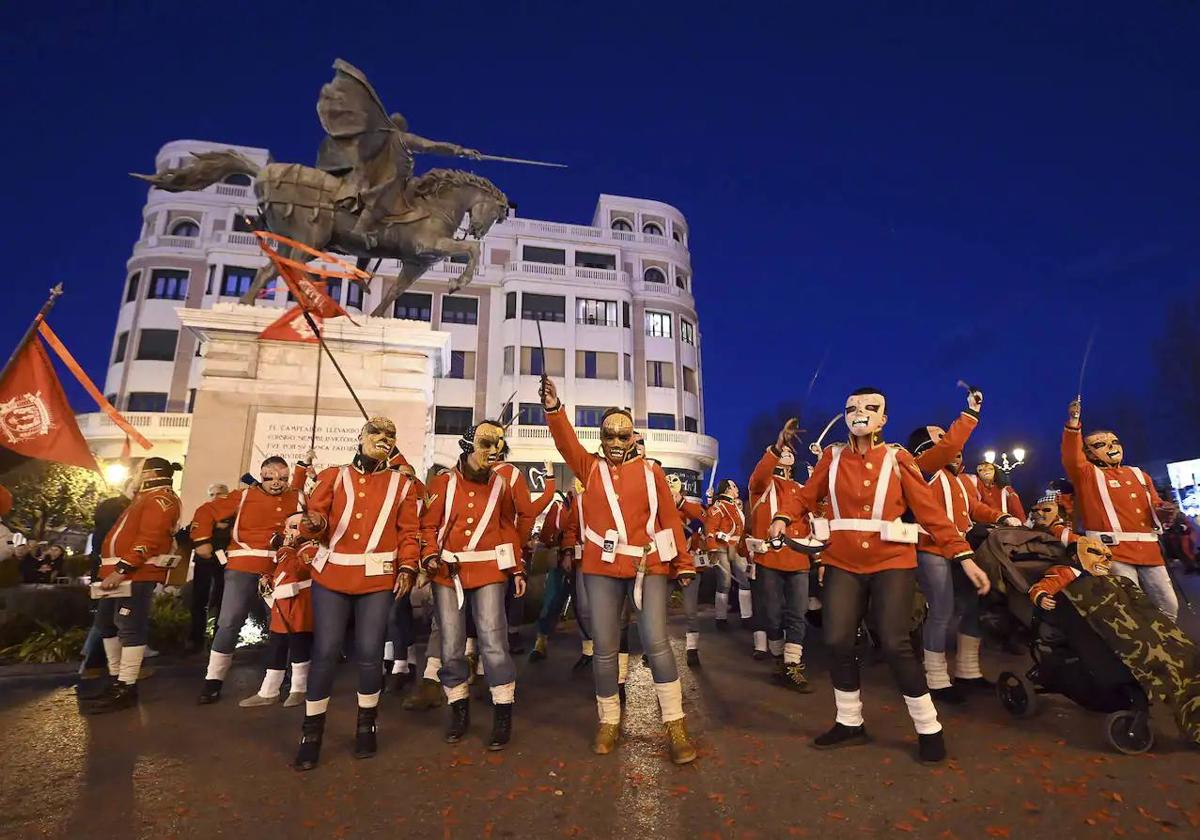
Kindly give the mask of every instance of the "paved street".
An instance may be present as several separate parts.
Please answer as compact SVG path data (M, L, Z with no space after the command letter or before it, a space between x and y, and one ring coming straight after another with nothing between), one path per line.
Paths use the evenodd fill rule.
M0 788L4 793L0 836L143 837L638 837L687 838L846 837L905 834L930 837L1097 837L1172 834L1195 837L1200 830L1200 753L1181 746L1169 715L1157 708L1155 749L1143 757L1123 757L1107 747L1101 717L1054 696L1034 720L1015 722L991 696L975 696L967 707L941 709L953 760L932 770L914 763L912 726L882 664L867 668L863 692L873 744L832 753L816 753L807 743L832 721L832 697L821 655L813 656L814 694L798 696L768 682L769 665L750 659L748 633L704 634L702 670L683 668L682 615L675 615L672 629L684 679L688 721L702 755L692 766L677 768L668 763L648 671L634 658L622 747L611 757L593 757L587 748L596 717L589 675L569 675L578 648L573 634L559 634L548 661L532 666L521 656L516 734L509 751L489 755L482 746L490 727L490 708L478 701L470 738L453 748L440 741L446 712L405 713L391 694L381 708L380 755L368 761L351 757L354 707L350 669L342 671L331 708L322 766L302 775L289 769L303 709L239 709L236 701L255 690L260 673L248 664L235 667L220 705L198 708L194 699L203 669L198 660L192 678L163 672L144 683L140 712L80 718L70 688L0 687ZM1024 661L987 651L984 664L990 676Z

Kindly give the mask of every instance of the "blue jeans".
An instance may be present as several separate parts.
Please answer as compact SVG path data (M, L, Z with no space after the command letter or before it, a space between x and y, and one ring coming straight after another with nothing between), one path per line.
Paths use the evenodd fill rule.
M94 623L102 638L119 638L122 647L133 647L147 644L150 620L150 610L156 583L149 581L133 581L131 588L131 596L122 598L99 598Z
M393 645L393 657L397 660L406 660L408 649L415 641L413 610L411 602L411 593L395 603L392 609L388 632L388 639Z
M928 609L923 628L923 645L926 650L945 653L948 639L955 614L960 615L959 633L976 638L981 637L979 596L957 564L950 560L928 552L918 552L917 576L920 588L927 601Z
M546 586L537 625L538 633L544 636L548 636L554 631L567 599L572 593L571 577L564 572L556 565L548 571L546 579Z
M581 640L591 640L591 621L590 604L586 588L583 582L583 572L577 567L574 576L574 608Z
M756 578L754 583L759 593L763 612L761 629L766 630L768 640L786 639L789 643L802 644L805 637L809 582L809 570L786 572L772 569L759 564L756 568ZM755 616L759 614L756 607Z
M341 652L350 616L354 616L354 659L358 672L358 693L365 695L377 694L382 688L382 660L389 615L394 597L390 590L359 595L346 594L325 588L314 580L311 589L314 633L312 662L306 696L307 701L319 701L330 697L338 657Z
M1111 564L1111 573L1119 575L1139 585L1153 604L1174 621L1178 614L1178 600L1166 566L1145 566L1129 564L1114 560Z
M260 575L226 568L224 572L224 587L217 627L211 649L219 653L230 654L234 652L242 627L250 613L253 602L259 597L259 585Z
M594 641L593 670L597 697L605 698L618 694L618 655L621 644L621 616L627 599L632 602L635 580L631 578L616 578L599 575L581 574L582 588L586 588L591 614L590 628ZM648 659L654 682L658 684L674 682L678 679L677 667L667 636L667 603L672 582L666 575L647 575L643 582L642 608L635 613L643 648Z
M496 583L465 591L464 608L458 608L454 587L432 584L441 638L441 668L438 675L442 685L448 691L466 683L469 675L465 651L468 631L467 612L468 607L474 620L480 654L489 686L493 688L515 682L516 676L515 667L508 650L505 599L508 583Z

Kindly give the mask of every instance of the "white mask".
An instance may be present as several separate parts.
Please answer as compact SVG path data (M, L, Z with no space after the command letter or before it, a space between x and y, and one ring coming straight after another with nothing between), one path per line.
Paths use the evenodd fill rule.
M880 431L887 422L887 416L885 412L885 398L881 393L852 395L847 398L845 413L845 421L851 437L872 437Z

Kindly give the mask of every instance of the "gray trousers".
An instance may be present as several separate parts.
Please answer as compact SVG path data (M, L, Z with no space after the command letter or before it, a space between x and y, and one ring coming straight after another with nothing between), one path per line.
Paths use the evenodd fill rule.
M505 600L507 583L496 583L465 591L465 602L462 610L458 606L454 588L435 584L433 589L441 640L441 667L439 671L439 682L448 690L467 683L469 675L466 657L467 621L466 609L469 608L474 618L480 654L489 687L511 684L516 678L515 666L508 651Z
M150 609L156 584L151 581L133 581L131 587L132 592L129 597L99 599L94 620L94 626L101 638L119 638L122 647L133 647L147 644L150 620Z
M621 633L621 614L627 598L632 603L635 582L634 578L617 578L600 575L580 574L581 585L586 588L591 614L591 631L594 642L593 670L597 697L605 698L618 694L618 657ZM644 578L641 610L636 610L635 615L643 648L648 659L654 682L658 684L674 682L678 679L678 673L667 635L667 603L672 582L666 575L648 575Z
M216 630L211 649L221 654L233 654L242 628L248 616L255 599L259 597L259 575L225 568L224 573L224 590Z
M805 637L809 582L809 571L784 572L757 564L756 569L756 589L760 592L762 609L761 629L766 630L768 640L785 640L790 643L802 644ZM760 615L756 608L755 615Z
M736 580L740 588L750 592L750 584L747 561L738 554L734 545L728 545L722 548L709 552L710 561L720 572L717 583L717 591L726 594L731 590L731 580Z

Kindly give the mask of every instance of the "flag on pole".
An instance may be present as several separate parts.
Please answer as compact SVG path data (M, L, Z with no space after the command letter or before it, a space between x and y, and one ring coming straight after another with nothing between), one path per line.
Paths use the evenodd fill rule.
M318 343L318 338L303 316L303 307L295 306L265 328L259 335L259 340L296 341L308 343ZM313 313L312 317L318 328L323 326L323 317L319 314Z
M47 460L99 471L94 458L82 434L42 341L33 336L19 352L0 383L0 445L22 456Z

